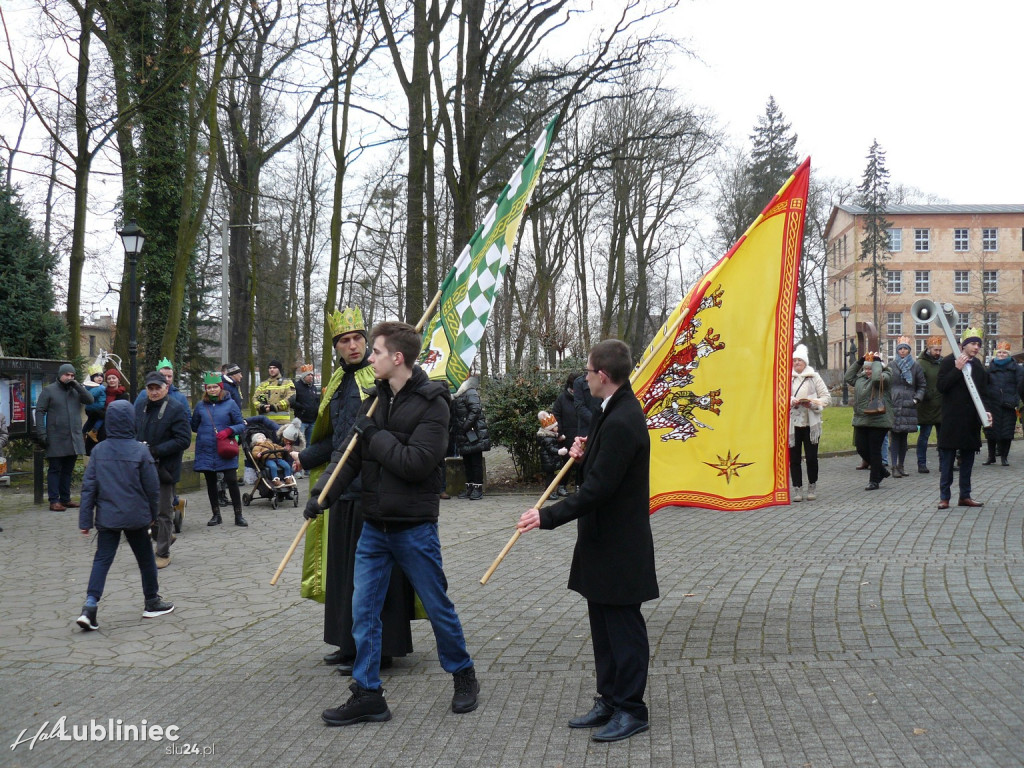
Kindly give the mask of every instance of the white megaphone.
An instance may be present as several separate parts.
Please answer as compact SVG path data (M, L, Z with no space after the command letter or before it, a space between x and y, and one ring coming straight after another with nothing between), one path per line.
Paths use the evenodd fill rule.
M935 321L941 326L955 355L961 348L951 327L958 322L958 316L952 304L947 302L939 303L929 299L920 299L913 304L910 311L913 319L917 324L927 324ZM963 372L965 381L983 426L991 426L990 421L972 377L965 365Z

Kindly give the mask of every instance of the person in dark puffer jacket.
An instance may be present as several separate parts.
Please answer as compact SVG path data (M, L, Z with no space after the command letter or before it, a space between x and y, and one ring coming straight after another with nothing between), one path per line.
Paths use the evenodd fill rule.
M541 410L538 414L539 427L536 436L542 472L544 473L546 485L550 485L564 464L568 453L568 446L572 443L566 443L564 436L560 435L559 424L553 414ZM564 486L559 486L558 495L563 496L568 494L561 492Z
M1009 342L1001 341L996 344L996 352L988 367L993 422L991 426L984 429L988 450L988 457L983 465L994 465L998 455L1002 466L1009 466L1008 456L1016 425L1017 415L1017 408L1024 390L1024 369L1010 355L1011 346Z
M390 719L391 715L383 695L380 678L381 630L380 617L393 564L397 564L405 573L422 602L434 632L441 666L453 676L454 692L450 708L458 715L477 709L479 686L459 618L447 591L447 581L442 565L437 523L449 424L449 390L444 383L430 381L424 371L414 364L421 349L421 334L407 323L389 322L377 325L371 333L373 351L370 361L377 379L375 398L366 400L353 427L359 436L355 450L328 491L326 503L331 504L358 474L362 481L363 528L358 542L354 572L353 629L356 647L351 698L341 707L324 710L322 720L333 726ZM304 514L310 520L322 512L318 499L327 482L326 472L312 489ZM372 417L367 415L372 402L376 404Z
M79 515L79 528L85 536L95 526L97 530L97 549L87 589L87 599L77 623L86 631L97 630L97 605L103 593L105 581L123 533L133 551L141 573L145 603L144 618L151 618L171 612L174 607L172 603L162 600L158 592L157 569L148 531L158 514L159 480L155 463L147 447L136 440L135 410L132 404L126 401L115 401L108 406L106 414L107 439L95 447L85 471Z
M484 475L482 454L491 448L488 429L478 389L479 384L476 376L469 376L452 398L452 427L459 453L463 458L467 484L465 490L457 496L462 499L478 500L482 498Z
M889 457L893 478L908 477L904 467L905 458L908 448L908 435L918 429L918 415L917 406L924 398L927 391L927 381L923 368L913 359L909 336L899 336L896 350L898 356L892 361L891 396L893 407L893 424L890 432Z

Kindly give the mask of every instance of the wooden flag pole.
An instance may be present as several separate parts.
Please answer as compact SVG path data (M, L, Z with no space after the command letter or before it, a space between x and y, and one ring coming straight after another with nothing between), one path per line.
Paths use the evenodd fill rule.
M318 498L321 508L325 505L328 499L329 491L357 444L358 434L353 433L344 453L330 476ZM309 519L304 519L303 524L270 581L270 585L275 585L283 571L306 532L310 523ZM421 331L436 308L442 295L442 291L440 289L435 295L415 327L416 331ZM378 402L376 398L370 405L366 416L371 417L374 413Z
M668 341L675 338L679 328L689 313L688 307L682 311L671 327L656 344L651 345L643 360L635 367L630 377L630 384L634 383L638 372L644 368L647 363L653 356L657 355ZM481 579L480 584L485 585L498 566L518 540L521 534L517 529L508 542L498 555ZM538 509L544 504L560 483L565 475L574 463L574 459L570 457L537 502L532 508Z

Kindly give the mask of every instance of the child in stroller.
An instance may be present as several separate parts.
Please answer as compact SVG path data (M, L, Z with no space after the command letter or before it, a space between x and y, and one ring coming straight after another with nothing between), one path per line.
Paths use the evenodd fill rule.
M247 457L257 471L252 491L243 495L242 500L247 506L258 493L262 497L270 499L274 509L284 499L291 499L294 507L298 505L299 491L293 475L289 453L293 450L300 450L305 447L301 427L292 422L278 428L278 424L268 425L266 417L254 417L246 420L246 427L241 440Z

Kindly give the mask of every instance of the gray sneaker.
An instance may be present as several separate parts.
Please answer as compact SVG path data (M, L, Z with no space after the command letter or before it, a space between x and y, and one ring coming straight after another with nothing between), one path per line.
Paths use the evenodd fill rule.
M805 497L807 501L812 501L816 499L816 483L812 483L808 485L808 489Z
M796 487L791 494L791 503L803 502L802 487Z
M174 604L159 597L146 601L145 608L143 615L144 618L151 618L160 616L174 611Z

